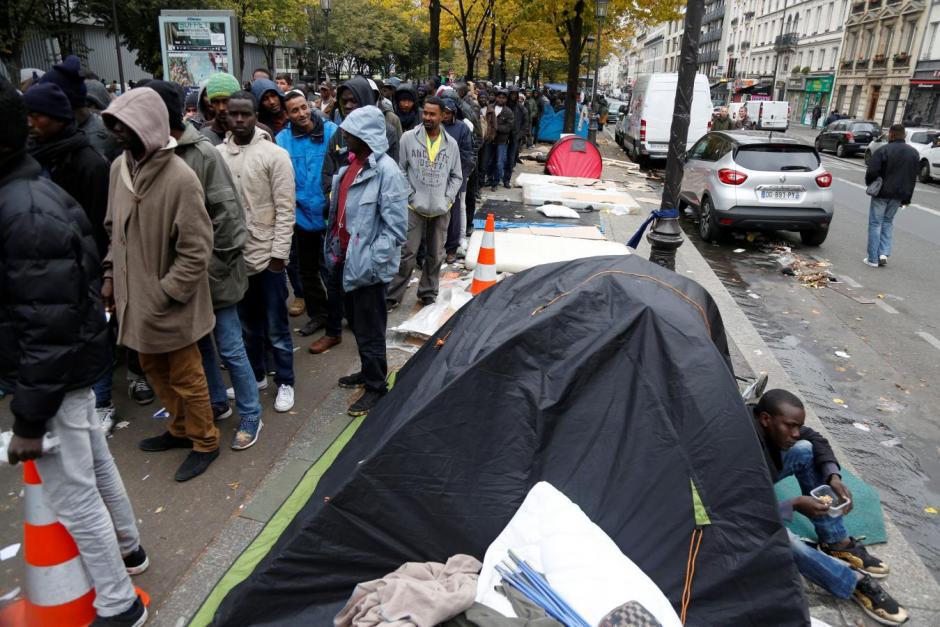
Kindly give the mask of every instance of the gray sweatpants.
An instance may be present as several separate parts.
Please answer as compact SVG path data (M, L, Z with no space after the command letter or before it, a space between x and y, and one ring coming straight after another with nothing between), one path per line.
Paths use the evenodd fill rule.
M95 607L99 616L112 616L128 610L137 597L121 556L134 552L139 545L139 535L133 511L95 412L95 396L90 388L67 392L57 413L47 424L47 430L60 439L59 451L44 455L36 461L46 503L73 537L96 590Z
M416 265L416 259L421 243L425 242L426 252L417 291L418 299L428 296L436 298L438 294L440 269L444 258L447 235L450 218L449 212L441 216L430 218L422 216L413 211L408 211L409 220L407 240L402 249L399 271L392 281L389 288L387 298L400 304Z

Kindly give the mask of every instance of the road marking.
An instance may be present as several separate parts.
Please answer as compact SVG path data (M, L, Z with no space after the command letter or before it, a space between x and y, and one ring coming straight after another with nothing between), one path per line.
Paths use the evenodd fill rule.
M840 279L845 283L851 287L857 289L864 287L852 278L848 276L843 274Z
M940 211L917 204L912 204L908 207L920 210L933 215L940 217ZM841 183L862 189L868 189L865 185L842 179L836 179Z
M929 333L921 331L916 334L934 347L940 350L940 339L938 339Z
M910 207L938 216L940 216L940 211L915 204L911 204Z
M850 181L849 181L842 179L836 179L845 184L865 190L868 188L864 185Z
M877 298L875 300L875 304L885 311L890 314L898 314L899 312L894 308L881 299Z

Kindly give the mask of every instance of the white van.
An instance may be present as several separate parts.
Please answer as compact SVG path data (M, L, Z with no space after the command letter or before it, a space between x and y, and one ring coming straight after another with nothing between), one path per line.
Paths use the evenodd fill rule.
M766 130L786 132L789 124L790 106L788 102L784 101L752 101L748 103L749 115L753 117L756 121L758 130Z
M663 159L667 157L678 77L678 73L653 73L639 76L634 86L628 112L619 122L616 135L625 151L638 163L653 158ZM704 74L696 74L686 150L709 130L712 117L712 105L708 80Z

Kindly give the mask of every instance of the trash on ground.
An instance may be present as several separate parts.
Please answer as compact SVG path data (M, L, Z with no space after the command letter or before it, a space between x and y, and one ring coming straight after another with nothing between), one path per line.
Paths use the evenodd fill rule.
M116 429L123 429L128 427L130 423L127 421L120 421L113 427Z
M15 599L21 592L21 587L15 587L8 592L0 596L0 603L1 603Z
M890 438L892 439L885 440L880 442L880 445L890 448L898 446L901 444L900 440L896 438Z
M869 426L863 423L856 422L852 422L853 426L860 430L867 432L871 430Z
M548 217L555 218L580 219L580 215L576 210L562 205L552 204L545 204L538 208L539 212Z
M938 514L938 509L934 507L930 506L928 506L924 508L924 512L928 513L929 514L934 515Z
M165 419L169 418L169 413L165 407L162 407L154 413L152 417L156 419Z
M738 248L733 250L734 253L741 253L745 252L745 249L743 248Z
M900 413L905 408L902 404L887 398L881 397L877 406L878 411L886 413Z
M843 359L851 359L851 355L846 352L841 350L838 350L833 353L838 357L839 357Z
M392 331L411 335L426 339L435 333L457 311L473 298L467 289L470 283L470 277L460 278L449 278L445 275L441 280L437 301L433 304L422 307L419 311L397 326L392 328Z
M833 398L833 402L839 405L845 405L845 401L843 399L839 398Z
M16 543L7 546L0 550L0 561L4 561L12 558L16 556L19 551L21 545L20 543Z
M163 506L159 506L154 510L154 514L159 514L163 512L164 511L164 507Z

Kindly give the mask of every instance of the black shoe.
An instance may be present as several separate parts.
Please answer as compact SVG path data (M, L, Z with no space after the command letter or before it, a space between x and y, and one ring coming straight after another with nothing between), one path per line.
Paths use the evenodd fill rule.
M180 438L173 436L168 432L165 432L161 435L145 439L139 442L139 446L140 450L148 452L156 452L165 451L173 449L185 449L194 447L192 441L187 438Z
M391 299L386 299L386 303L387 311L390 312L397 308L399 304L399 303Z
M175 474L175 480L179 482L184 482L200 475L206 471L211 463L219 456L219 449L208 452L202 452L194 451L190 452Z
M825 553L847 564L854 569L876 578L885 578L891 570L881 560L869 554L863 545L853 538L849 538L849 544L844 547L837 547L820 543L820 549Z
M299 331L300 336L310 336L320 329L326 326L326 319L310 319Z
M226 403L212 404L213 420L222 420L231 417L233 413L232 409L228 402L224 402Z
M908 620L908 612L896 602L881 586L877 581L866 575L857 584L852 597L870 617L879 623L887 625L900 625Z
M123 613L117 615L106 617L96 616L96 619L91 623L91 627L141 627L147 621L148 613L139 595L131 607Z
M503 187L508 189L512 187L511 186L509 182L504 182L503 185Z
M423 306L427 306L432 305L436 302L436 298L431 296L423 296L425 297L421 297L420 301Z
M348 415L356 417L368 414L376 405L384 395L384 392L380 392L373 390L366 389L362 396L348 408Z
M497 185L492 185L491 190L492 191L494 192L497 191L498 187Z
M132 400L141 405L146 405L154 401L155 395L146 378L142 377L135 380L130 383L128 391L129 396Z
M342 377L338 380L338 385L343 388L353 389L356 388L363 387L365 383L365 380L361 371L350 375Z
M150 563L145 551L142 546L139 545L135 551L123 558L124 565L129 575L137 575L142 573L149 567Z

